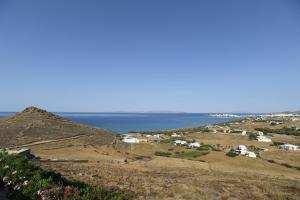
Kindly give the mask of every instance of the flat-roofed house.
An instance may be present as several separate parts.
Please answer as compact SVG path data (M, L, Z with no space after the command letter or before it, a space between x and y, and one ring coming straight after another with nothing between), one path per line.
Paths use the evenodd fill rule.
M282 144L284 145L280 145L280 147L281 149L295 151L299 151L299 147L295 145L289 144Z
M195 143L190 143L189 142L188 147L193 148L197 148L201 146L198 142L193 142Z

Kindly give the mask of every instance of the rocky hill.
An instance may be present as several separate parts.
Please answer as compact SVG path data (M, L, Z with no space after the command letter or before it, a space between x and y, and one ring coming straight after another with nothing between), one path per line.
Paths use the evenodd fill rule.
M25 144L33 142L45 140L66 138L79 135L96 135L100 141L104 143L112 141L114 137L111 133L105 130L100 129L91 127L74 122L41 109L34 107L29 107L24 110L16 115L1 119L0 120L0 148L9 147L11 146Z

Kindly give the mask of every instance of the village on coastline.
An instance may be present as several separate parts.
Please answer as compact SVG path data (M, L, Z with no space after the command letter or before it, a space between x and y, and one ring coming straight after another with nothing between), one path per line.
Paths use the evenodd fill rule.
M287 122L296 122L300 121L300 114L296 113L276 113L272 114L247 115L227 114L210 114L211 117L230 118L240 118L231 122L221 123L191 128L173 129L175 130L151 131L130 132L127 134L118 134L116 137L121 141L130 145L139 144L150 144L154 143L169 144L189 149L193 149L202 148L200 147L209 145L188 136L190 132L204 132L208 133L232 135L248 137L251 140L263 143L269 143L274 146L271 138L262 131L258 129L254 131L240 128L239 126L246 123L254 124L258 122L265 122L271 126L275 126L284 124ZM226 153L246 156L251 158L255 158L259 155L259 151L254 152L248 149L246 145L240 144L233 148L221 149ZM9 154L16 154L25 156L29 158L35 157L31 153L30 149L26 147L21 148L11 148L1 149L2 152L6 152ZM295 144L275 142L278 149L290 151L300 151L299 144L295 145ZM300 132L300 126L293 126L289 128ZM269 151L265 147L264 149L260 149L260 151Z
M196 130L198 129L205 132L217 133L224 134L239 135L247 137L251 140L255 140L259 142L273 144L271 138L266 135L263 131L249 131L245 129L241 129L236 127L233 128L229 126L230 124L239 125L248 122L254 123L257 122L266 122L272 126L276 126L284 123L290 121L294 122L296 121L300 121L300 114L290 113L276 113L272 114L248 115L224 114L210 114L209 116L213 117L228 118L240 118L240 121L235 121L231 123L223 123L204 126L203 127L193 128ZM186 129L181 129L177 130L172 130L153 132L137 132L125 134L120 135L120 139L125 143L134 144L144 143L144 144L156 142L159 143L168 143L177 146L188 148L186 149L198 148L205 144L201 143L201 141L197 141L193 138L185 139L187 134ZM226 149L225 152L234 153L234 154L246 156L251 158L255 158L259 155L259 151L255 152L248 149L246 145L241 144L232 149ZM292 144L286 143L280 143L279 145L275 145L280 149L290 151L300 151L299 145ZM297 131L300 129L299 127L289 127ZM263 151L269 151L266 147L265 149L260 149Z
M231 181L231 176L239 176L243 181L254 181L257 186L264 180L271 182L271 178L282 178L277 183L281 187L285 186L285 182L300 178L299 173L300 117L295 115L266 116L244 117L225 122L196 127L178 129L172 130L131 132L118 135L103 129L99 129L74 122L37 108L31 107L15 115L2 120L1 124L3 136L1 155L8 158L17 154L16 158L27 157L31 162L45 170L50 169L60 173L65 177L83 181L91 186L104 183L110 187L118 187L128 189L143 198L147 195L151 195L153 190L157 192L162 191L167 183L173 182L172 186L182 180L185 184L192 185L193 189L201 188L207 193L218 188L212 188L208 185L202 185L205 181L214 180L219 184L219 179ZM16 192L20 191L28 186L11 182L16 169L9 170L10 164L2 160L2 171L6 173L1 177L4 185ZM174 192L171 187L159 194L165 197L172 196ZM190 194L191 189L186 189L184 194ZM38 141L33 133L38 133L39 137ZM273 196L278 195L277 191L272 191ZM255 177L259 175L263 177L259 180ZM235 189L241 188L237 182ZM153 188L153 179L155 179L155 188ZM293 190L290 194L299 194ZM4 137L9 133L10 138ZM30 180L28 184L35 184ZM185 176L181 175L184 170Z

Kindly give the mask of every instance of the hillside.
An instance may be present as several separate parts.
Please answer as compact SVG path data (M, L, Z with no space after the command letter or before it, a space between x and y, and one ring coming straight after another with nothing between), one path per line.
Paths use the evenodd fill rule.
M102 143L107 143L112 141L114 137L111 133L105 130L100 129L91 127L74 122L41 109L34 107L29 107L24 110L16 115L1 119L0 120L0 148L7 147L45 140L66 138L80 135L97 136L96 139Z

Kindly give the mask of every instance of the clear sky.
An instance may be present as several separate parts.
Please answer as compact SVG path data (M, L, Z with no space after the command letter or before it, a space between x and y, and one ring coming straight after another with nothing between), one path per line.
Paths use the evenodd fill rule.
M193 112L263 112L293 110L300 110L300 0L188 0L125 0L89 1L63 0L0 0L0 111L18 111L27 106L33 105L52 111L159 111L163 110Z

